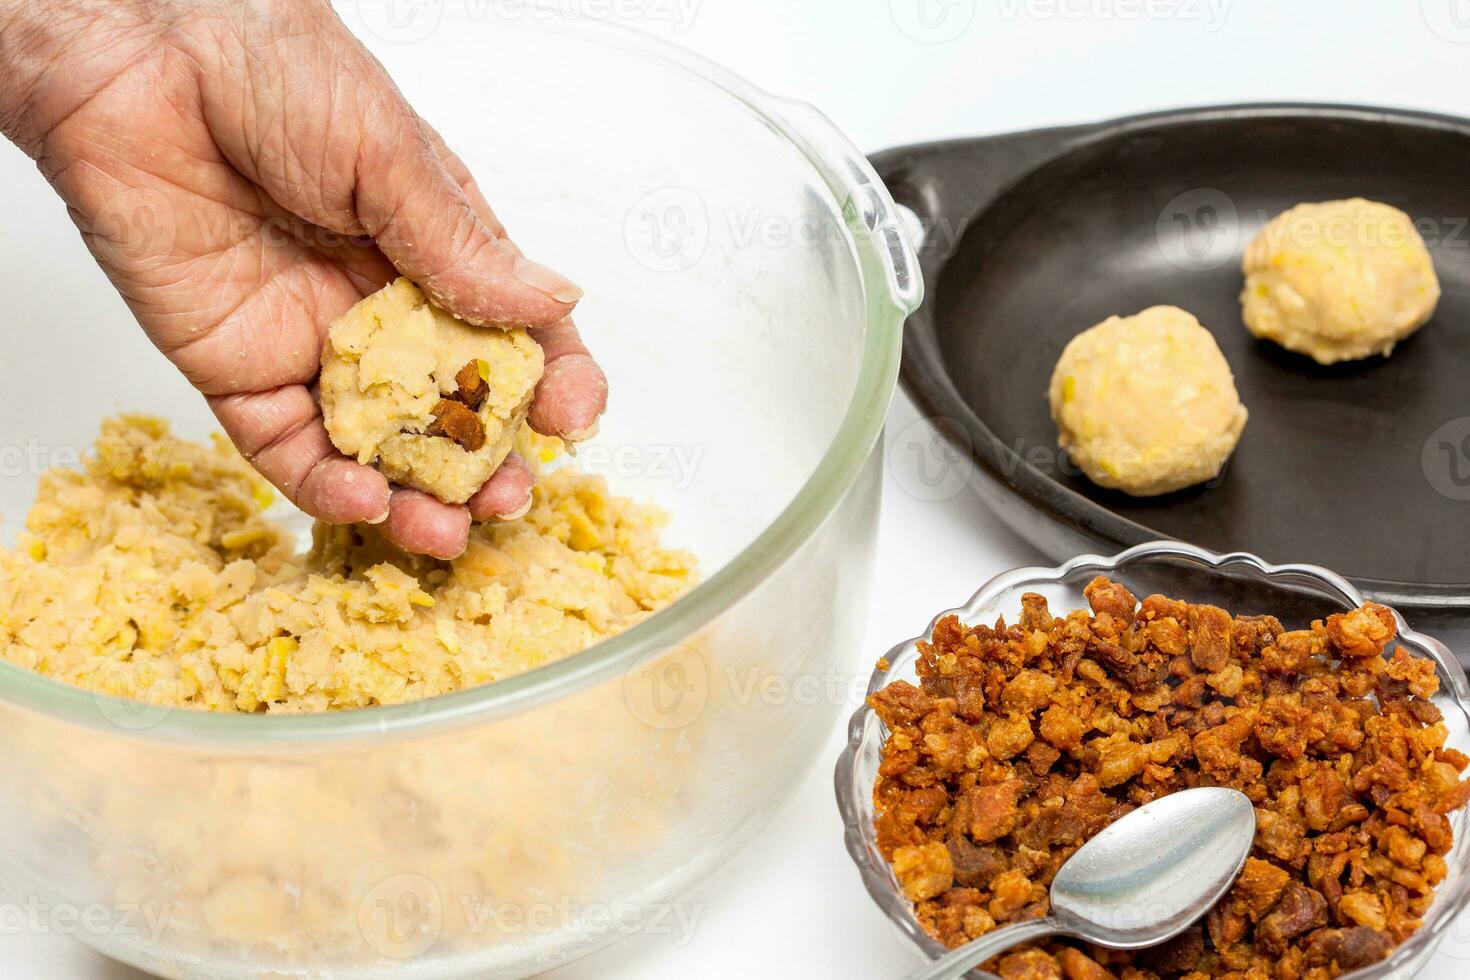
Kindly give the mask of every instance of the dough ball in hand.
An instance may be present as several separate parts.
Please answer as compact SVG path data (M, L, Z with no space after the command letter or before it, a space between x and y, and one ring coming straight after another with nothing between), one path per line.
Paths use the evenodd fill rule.
M526 415L544 366L542 350L524 330L471 326L432 304L411 281L401 278L355 304L331 326L323 351L319 394L328 435L338 450L362 463L376 466L390 481L424 491L447 503L465 503L502 464Z
M1245 324L1252 333L1325 364L1390 354L1395 344L1421 327L1433 314L1442 292L1428 250L1408 214L1385 204L1356 198L1298 205L1270 221L1246 250L1242 266L1246 279L1241 299Z
M1094 483L1138 496L1158 495L1211 480L1219 474L1240 438L1248 416L1236 390L1231 370L1210 332L1191 314L1174 306L1156 306L1130 317L1115 316L1077 335L1065 348L1054 370L1049 391L1051 413L1059 431L1059 444Z

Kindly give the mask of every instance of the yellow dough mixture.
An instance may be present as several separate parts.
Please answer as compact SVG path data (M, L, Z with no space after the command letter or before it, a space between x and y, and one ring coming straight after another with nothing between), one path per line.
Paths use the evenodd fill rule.
M402 277L353 306L330 327L322 358L320 398L329 437L340 451L364 464L374 464L393 482L420 489L450 503L463 503L500 467L524 418L544 367L541 349L524 330L472 326L433 305L413 283Z
M563 468L541 475L530 513L521 521L474 527L467 552L451 563L409 557L384 545L371 527L316 527L312 549L298 554L290 533L264 516L273 492L225 440L208 447L174 437L160 418L126 416L106 421L84 471L54 470L44 474L18 550L0 552L0 640L7 660L73 684L151 703L230 711L305 712L402 702L494 681L576 652L627 628L684 593L694 577L692 556L659 546L659 512L610 495L602 478ZM527 432L520 437L529 458L538 455Z
M1426 245L1408 215L1388 205L1359 198L1299 205L1272 219L1248 248L1242 262L1246 280L1241 299L1244 320L1250 332L1326 364L1390 354L1396 344L1425 324L1433 314L1442 292Z
M1049 389L1051 413L1059 433L1059 444L1092 482L1137 496L1159 495L1210 480L1218 475L1237 444L1248 417L1237 392L1231 370L1211 333L1191 314L1175 306L1156 306L1129 317L1114 316L1071 339L1055 367Z

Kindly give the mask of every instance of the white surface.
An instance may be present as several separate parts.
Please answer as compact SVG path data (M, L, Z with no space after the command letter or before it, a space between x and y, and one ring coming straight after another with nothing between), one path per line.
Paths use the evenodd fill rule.
M1397 0L1391 3L1253 0L559 0L562 8L622 19L688 45L779 94L798 96L819 105L864 148L1102 118L1166 106L1269 99L1376 103L1470 114L1470 3L1458 0ZM844 852L829 777L840 742L836 728L830 744L784 811L739 862L685 907L692 933L640 936L553 975L558 978L900 977L914 962L865 895ZM991 574L1040 557L991 517L957 472L936 482L944 464L911 406L901 397L890 415L878 578L868 645L850 656L852 677L864 677L878 652L922 626L934 610L958 603ZM125 980L139 975L107 963L53 930L32 928L0 906L0 978ZM33 222L59 228L60 206L36 193L37 180L17 152L0 153L0 197L11 219L2 252L22 247ZM1422 980L1459 980L1470 962L1470 917L1460 921ZM517 15L514 0L443 0L476 16Z

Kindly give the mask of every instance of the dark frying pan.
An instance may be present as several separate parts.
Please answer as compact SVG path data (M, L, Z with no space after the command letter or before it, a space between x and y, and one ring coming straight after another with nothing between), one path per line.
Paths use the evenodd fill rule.
M1336 106L1254 105L1167 112L1090 125L898 148L872 158L898 202L914 212L926 231L920 256L929 296L907 326L903 366L904 386L952 442L975 457L982 493L1003 520L1056 559L1168 537L1220 550L1247 550L1273 561L1309 561L1335 570L1470 655L1470 394L1470 120L1399 111ZM1043 391L1066 340L1095 322L1162 302L1187 308L1213 331L1233 369L1251 420L1229 467L1215 484L1140 500L1095 487L1058 454ZM1430 246L1445 293L1435 318L1389 357L1326 368L1249 336L1239 320L1240 252L1266 220L1295 203L1355 196L1383 200L1415 216Z

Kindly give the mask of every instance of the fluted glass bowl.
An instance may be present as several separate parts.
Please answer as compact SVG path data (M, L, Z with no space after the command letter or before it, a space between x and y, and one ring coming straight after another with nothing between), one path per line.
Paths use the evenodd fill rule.
M1238 614L1267 613L1276 615L1288 629L1305 628L1315 619L1361 605L1364 600L1355 587L1333 572L1312 565L1272 565L1246 553L1218 554L1186 544L1161 542L1138 545L1111 557L1084 555L1056 568L1026 567L993 577L965 605L939 613L922 635L900 643L887 654L888 670L875 670L868 687L869 695L898 679L916 683L917 642L928 638L938 620L953 613L965 624L992 623L1000 616L1017 622L1024 592L1040 593L1058 614L1088 606L1082 589L1100 574L1122 583L1140 597L1156 592L1195 603L1215 604ZM866 704L851 716L848 742L837 764L835 781L838 806L845 823L845 844L869 894L907 943L928 959L942 955L945 947L924 932L876 844L872 794L886 728ZM1409 977L1425 964L1470 895L1470 811L1462 810L1450 815L1456 842L1446 859L1449 871L1420 930L1386 960L1344 976L1353 980ZM1449 735L1446 745L1470 754L1470 683L1451 651L1434 638L1417 633L1398 614L1398 643L1412 655L1433 661L1441 687L1433 702L1442 710ZM972 976L993 976L977 969Z
M146 707L92 694L0 662L0 883L18 900L82 916L77 935L109 955L168 977L518 977L542 971L653 923L671 931L697 914L681 903L759 829L820 752L838 710L749 693L830 673L864 634L881 472L873 452L896 378L902 322L920 300L911 251L893 221L892 202L857 151L811 107L774 98L698 58L634 32L519 5L408 5L391 18L351 22L412 100L465 159L525 251L574 277L588 291L577 320L610 376L611 404L600 433L574 463L607 476L616 492L661 503L674 515L668 539L700 556L704 582L675 605L587 652L498 683L422 702L323 715L225 715ZM164 415L191 438L216 429L202 401L144 339L40 178L17 158L5 161L11 242L5 258L8 327L0 336L0 513L11 544L46 464L75 465L104 416L125 408ZM171 216L140 208L122 220L166 224Z

